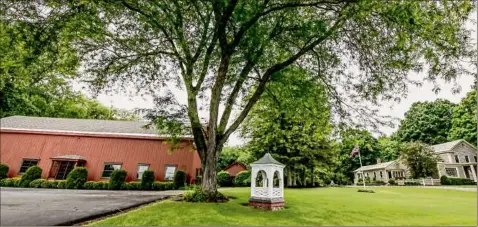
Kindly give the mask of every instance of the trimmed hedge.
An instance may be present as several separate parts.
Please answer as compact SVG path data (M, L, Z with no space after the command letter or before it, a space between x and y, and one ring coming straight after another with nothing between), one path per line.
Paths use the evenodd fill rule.
M440 179L441 184L444 185L475 185L475 184L471 179L463 178L449 178L446 176L442 176Z
M175 184L172 182L153 182L152 187L153 190L163 191L164 190L171 190L175 189Z
M251 180L251 174L249 171L245 170L246 171L242 171L237 174L233 181L234 185L235 186L240 187L244 187L250 186Z
M405 182L404 184L408 186L418 186L423 185L419 182L413 181L415 182Z
M141 183L141 189L145 190L149 190L152 189L152 184L154 183L155 177L154 171L146 170L148 171L144 171L142 176Z
M127 171L123 170L119 169L121 170L114 170L111 174L109 182L109 189L116 190L118 190L122 188L125 182L127 174Z
M42 170L39 166L32 166L27 169L27 170L22 176L20 182L18 183L20 187L29 187L30 183L34 180L39 179L41 178Z
M232 186L233 180L228 171L224 171L224 170L218 173L216 178L219 185L220 186L225 187Z
M9 172L9 167L5 164L1 163L0 166L0 180L3 179L7 178L8 170Z
M85 182L83 187L84 189L88 189L90 190L94 189L93 184L94 186L95 181L89 181Z
M31 181L29 185L30 188L40 188L42 183L47 182L47 180L43 179L37 179L32 181Z
M71 189L79 189L83 188L84 184L86 183L87 179L88 172L86 168L82 167L76 167L78 168L74 168L67 176L66 181L66 188Z
M176 189L180 188L185 186L186 178L186 173L182 170L177 170L174 176L174 184Z
M59 182L58 180L57 188L62 189L66 189L66 180L60 180Z

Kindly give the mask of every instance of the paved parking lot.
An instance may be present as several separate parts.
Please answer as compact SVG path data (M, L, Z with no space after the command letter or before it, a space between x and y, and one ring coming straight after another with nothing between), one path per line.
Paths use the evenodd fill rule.
M107 214L169 197L169 196L181 194L183 191L113 191L79 190L49 189L9 188L1 188L0 213L0 225L5 226L25 226L68 225Z

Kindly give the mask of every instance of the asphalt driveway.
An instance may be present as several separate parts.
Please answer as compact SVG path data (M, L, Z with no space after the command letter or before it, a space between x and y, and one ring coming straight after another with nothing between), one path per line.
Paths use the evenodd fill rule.
M19 188L1 188L0 213L0 225L5 226L27 226L68 225L89 219L97 217L155 201L167 198L171 196L180 194L184 191L114 191L90 190L41 189Z

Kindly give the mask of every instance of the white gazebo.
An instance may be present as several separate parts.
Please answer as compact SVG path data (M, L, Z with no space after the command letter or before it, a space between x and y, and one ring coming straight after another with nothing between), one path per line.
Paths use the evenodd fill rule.
M256 161L251 164L252 169L251 172L251 196L249 202L249 206L260 207L272 210L281 209L284 205L284 195L283 170L285 165L279 162L272 157L270 153L266 153L262 158Z

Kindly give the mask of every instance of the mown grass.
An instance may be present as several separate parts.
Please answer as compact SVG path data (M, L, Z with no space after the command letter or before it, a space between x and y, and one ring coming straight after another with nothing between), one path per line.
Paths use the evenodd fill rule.
M247 206L249 195L249 188L236 188L224 191L226 195L234 197L230 202L220 204L192 203L166 201L157 203L140 209L92 223L89 225L146 225L153 226L158 225L167 226L174 225L191 226L195 225L210 226L221 226L240 225L245 226L280 225L426 225L430 226L449 225L465 225L476 226L477 202L477 196L476 192L410 187L382 187L373 189L377 193L359 193L356 188L327 188L305 189L285 189L286 208L276 212L265 211Z

